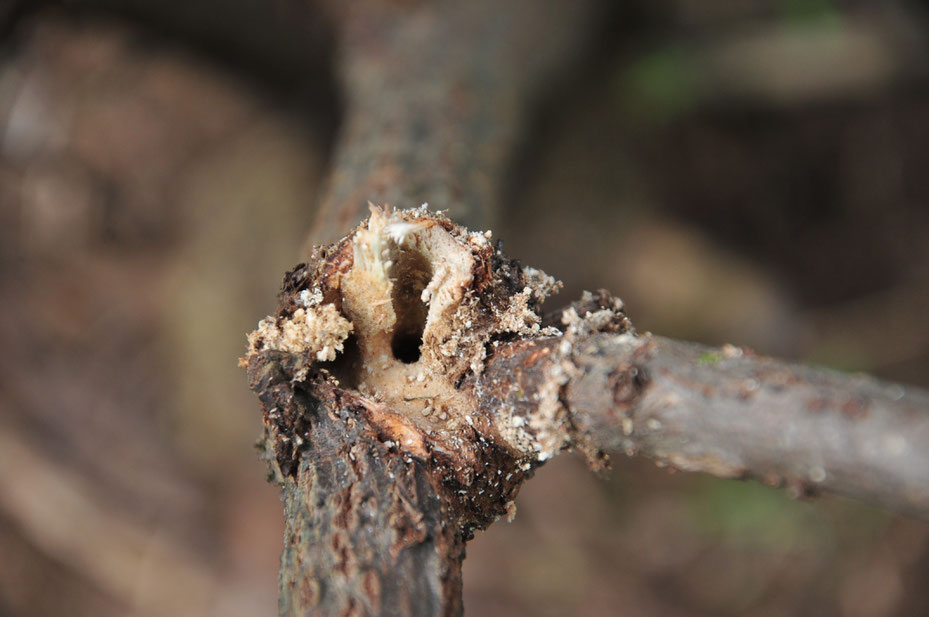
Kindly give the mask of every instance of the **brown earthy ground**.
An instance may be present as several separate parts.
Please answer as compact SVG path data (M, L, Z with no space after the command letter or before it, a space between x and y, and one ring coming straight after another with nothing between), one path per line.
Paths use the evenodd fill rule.
M334 120L317 108L125 23L47 10L20 24L0 56L0 535L0 615L268 615L276 610L276 569L283 527L279 501L252 446L261 426L257 406L236 363L248 333L275 305L276 286L300 253L324 173ZM929 104L924 49L929 28L898 5L841 12L828 2L759 2L741 14L724 2L669 2L627 15L624 29L609 33L600 58L541 110L513 177L500 229L506 251L566 282L552 307L604 286L623 298L637 328L710 343L733 342L778 354L929 387ZM824 615L878 617L929 613L929 526L838 499L801 503L761 486L666 472L643 460L617 460L608 478L593 477L577 456L562 456L547 464L519 495L516 522L496 524L471 542L465 564L465 606L470 615Z

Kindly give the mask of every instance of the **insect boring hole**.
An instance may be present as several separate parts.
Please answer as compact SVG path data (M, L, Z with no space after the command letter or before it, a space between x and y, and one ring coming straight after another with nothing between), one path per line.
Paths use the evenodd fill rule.
M343 343L343 350L333 361L322 363L323 367L327 368L343 387L354 389L361 383L363 358L358 338L355 334L350 334Z
M391 341L392 354L397 360L408 364L417 362L420 358L424 331L428 314L428 305L422 301L422 294L432 277L432 267L427 258L420 251L400 248L388 275L393 280L392 299L396 320Z

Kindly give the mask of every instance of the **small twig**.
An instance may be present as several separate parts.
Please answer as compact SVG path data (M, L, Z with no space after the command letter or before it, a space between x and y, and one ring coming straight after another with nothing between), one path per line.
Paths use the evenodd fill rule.
M851 375L784 362L733 347L714 348L652 336L614 335L593 332L572 342L570 360L574 368L563 390L563 400L571 413L579 445L589 450L648 456L663 465L730 478L754 477L768 485L785 487L797 497L823 492L834 493L929 520L929 393L916 388L882 382L862 375ZM512 392L512 375L519 374L523 397L531 401L557 353L539 355L540 350L555 349L563 341L551 339L502 345L488 363L485 375L485 400L493 400L499 388L487 388L487 384L500 384ZM528 357L543 358L529 366ZM507 405L506 396L493 404Z

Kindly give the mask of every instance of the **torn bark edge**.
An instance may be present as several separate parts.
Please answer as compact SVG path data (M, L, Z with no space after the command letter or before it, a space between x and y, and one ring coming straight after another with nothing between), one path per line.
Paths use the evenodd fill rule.
M635 336L635 329L624 312L621 300L601 289L594 293L584 292L582 298L543 320L548 325L558 324L564 330L561 336L525 339L498 346L472 387L480 393L479 408L510 415L508 422L527 423L535 433L547 436L547 441L559 444L558 450L573 449L583 454L591 471L602 472L610 467L609 454L586 426L587 422L574 411L568 396L570 385L582 376L583 371L574 358L579 345L594 334ZM633 379L636 389L625 394L631 400L644 386L642 379ZM618 375L636 375L635 369L630 367Z
M451 453L431 443L402 417L332 383L328 375L310 370L305 382L293 382L289 377L289 371L304 370L301 360L293 354L271 352L251 357L249 367L250 384L258 393L264 409L264 434L258 445L263 457L270 465L272 481L283 484L290 479L298 481L308 452L319 450L323 445L313 438L319 414L325 412L343 419L350 418L358 434L357 438L376 446L384 457L401 459L408 464L420 464L432 475L436 493L443 497L446 521L466 539L470 539L475 529L482 528L512 511L512 503L522 482L532 475L534 466L514 457L508 450L473 431L474 439L480 446L475 459L463 461Z

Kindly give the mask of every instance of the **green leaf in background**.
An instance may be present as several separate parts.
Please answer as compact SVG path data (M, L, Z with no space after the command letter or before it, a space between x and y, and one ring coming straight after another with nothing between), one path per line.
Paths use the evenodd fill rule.
M817 546L827 548L835 544L840 535L849 533L859 538L877 533L885 526L888 516L884 513L854 505L835 499L825 499L814 503L792 500L784 491L770 488L755 482L737 482L708 478L696 483L691 498L693 520L704 533L718 537L720 542L769 551L788 552Z
M619 92L620 100L625 102L629 112L641 116L645 119L659 122L672 120L693 108L700 100L700 72L693 55L686 47L679 45L670 45L659 50L644 56L635 61L621 73L619 81Z
M782 0L780 7L780 12L783 20L792 24L830 23L839 22L840 14L831 0Z

